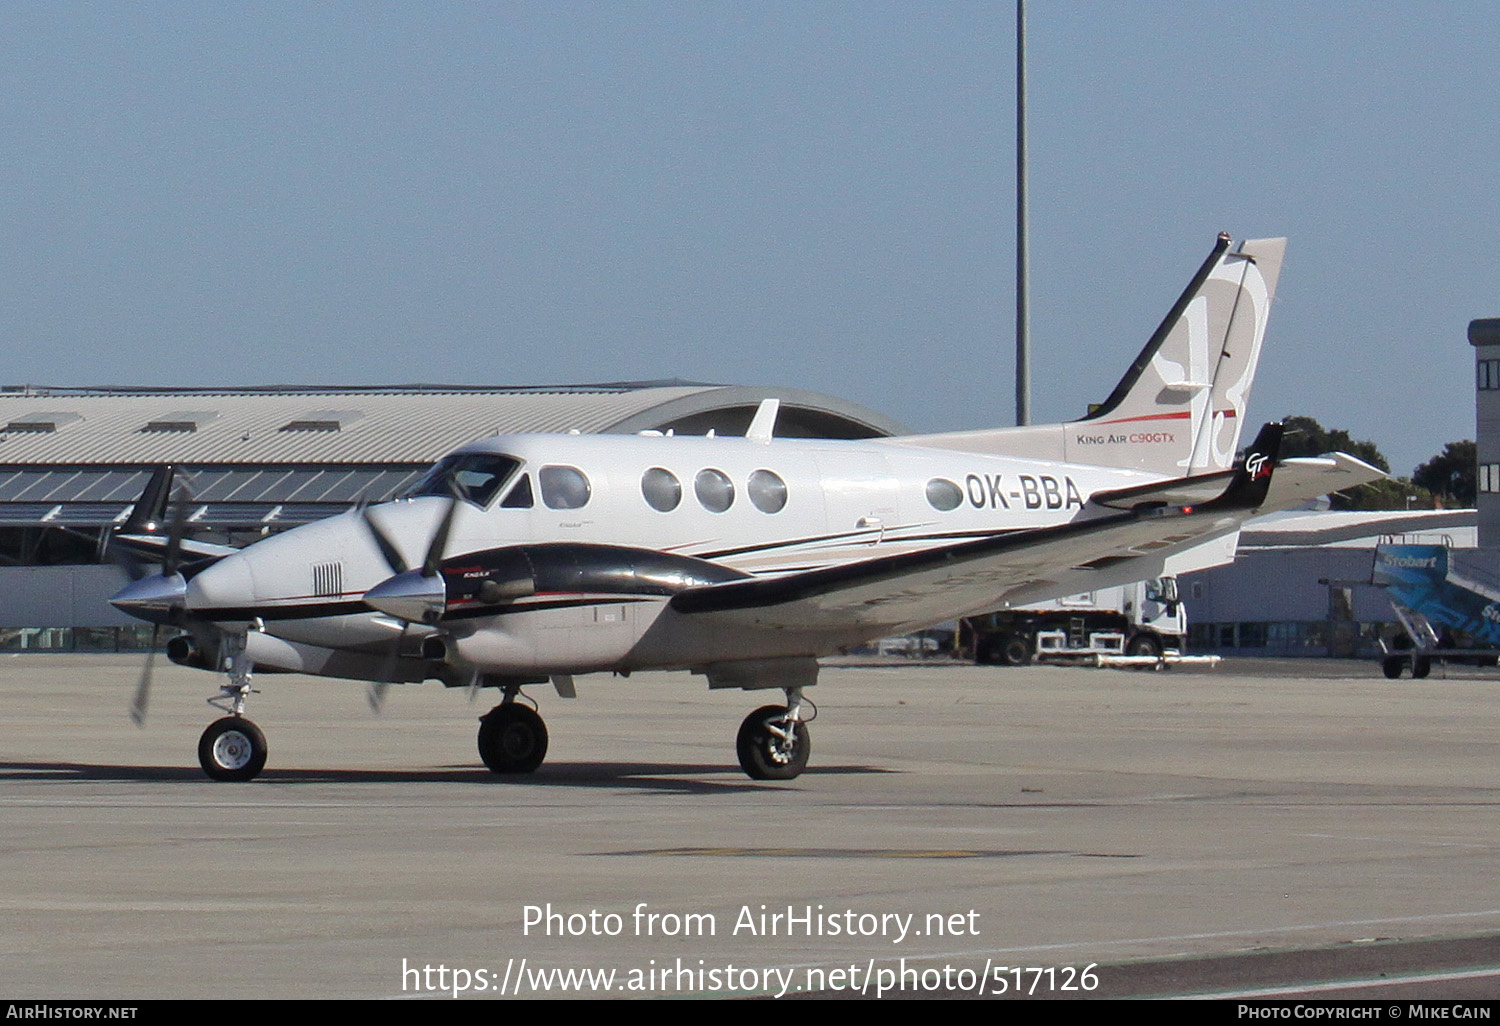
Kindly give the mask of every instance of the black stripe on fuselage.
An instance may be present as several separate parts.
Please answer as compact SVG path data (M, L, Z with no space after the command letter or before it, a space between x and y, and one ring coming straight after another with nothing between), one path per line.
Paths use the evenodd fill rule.
M879 529L870 528L855 532L848 532L777 541L731 549L717 550L694 554L695 558L716 559L753 553L772 553L779 550L820 543L879 536ZM1027 528L1011 528L992 530L985 529L926 533L911 535L900 535L896 533L919 525L887 528L876 544L885 545L912 542L941 542L970 538L974 539L994 537L1011 533Z
M281 621L285 620L318 619L375 612L360 599L279 606L273 604L253 606L196 608L189 611L193 618L213 622L249 621L256 619Z

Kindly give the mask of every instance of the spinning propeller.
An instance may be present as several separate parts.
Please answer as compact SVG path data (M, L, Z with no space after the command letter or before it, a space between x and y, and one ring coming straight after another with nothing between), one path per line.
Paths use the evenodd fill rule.
M135 725L144 727L160 631L163 625L180 625L185 619L186 578L181 567L182 541L186 531L188 506L193 496L188 482L176 478L175 467L168 465L156 469L127 521L106 541L106 556L123 566L134 582L111 599L112 605L153 623L149 649L128 711ZM158 552L155 545L131 544L131 538L158 537L166 526L165 547L161 549L161 573L151 575L145 555Z
M359 508L360 517L393 575L364 594L364 601L373 608L400 621L402 626L387 654L378 677L367 690L367 700L373 712L380 713L390 685L396 682L396 666L408 629L413 623L434 624L442 614L446 604L446 591L441 574L441 566L459 503L456 484L450 477L445 483L446 507L427 546L419 569L410 569L397 547L367 505Z

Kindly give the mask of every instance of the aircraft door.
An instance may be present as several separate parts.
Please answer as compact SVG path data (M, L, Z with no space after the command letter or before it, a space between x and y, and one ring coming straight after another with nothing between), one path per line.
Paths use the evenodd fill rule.
M874 546L885 540L889 531L901 524L899 483L883 455L872 453L854 453L835 456L819 454L818 467L821 478L827 524L829 533L856 532L858 541Z

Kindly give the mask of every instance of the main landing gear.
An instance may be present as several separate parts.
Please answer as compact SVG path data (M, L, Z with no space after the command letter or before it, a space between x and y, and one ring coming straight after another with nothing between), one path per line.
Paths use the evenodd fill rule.
M503 702L481 718L477 741L480 757L488 768L498 774L531 773L544 762L548 744L548 734L543 720L533 708L516 702L520 687L508 687Z
M798 777L806 767L811 749L807 724L816 716L816 707L802 696L801 688L787 688L787 706L769 705L753 711L741 724L736 741L737 756L744 772L754 780L789 780ZM548 731L536 709L518 702L519 686L506 688L504 700L481 718L476 742L482 762L494 773L508 775L534 772L544 761L548 746Z
M784 706L767 705L753 712L741 723L736 742L736 749L741 769L754 780L787 780L797 778L806 767L810 753L810 735L806 724L817 714L814 706L803 698L800 688L786 688L788 704ZM804 716L810 708L813 715Z
M264 767L268 752L267 742L261 730L251 720L242 717L246 700L253 690L250 684L251 664L244 656L245 639L243 635L229 635L224 640L224 664L231 681L221 687L221 695L209 702L229 714L209 725L200 738L197 752L201 767L211 779L226 781L246 781L254 779Z

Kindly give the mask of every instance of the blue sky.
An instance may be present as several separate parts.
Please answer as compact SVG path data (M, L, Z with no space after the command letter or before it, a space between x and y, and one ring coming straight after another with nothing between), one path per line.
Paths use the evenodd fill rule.
M331 4L15 3L0 6L0 340L0 381L13 384L548 383L673 378L813 388L862 402L924 431L1012 422L1014 7L1009 3L640 3ZM1106 394L1219 232L1291 237L1251 413L1255 420L1302 413L1377 442L1400 473L1474 429L1469 319L1499 314L1500 5L1452 3L1032 3L1029 18L1035 420L1066 419Z

